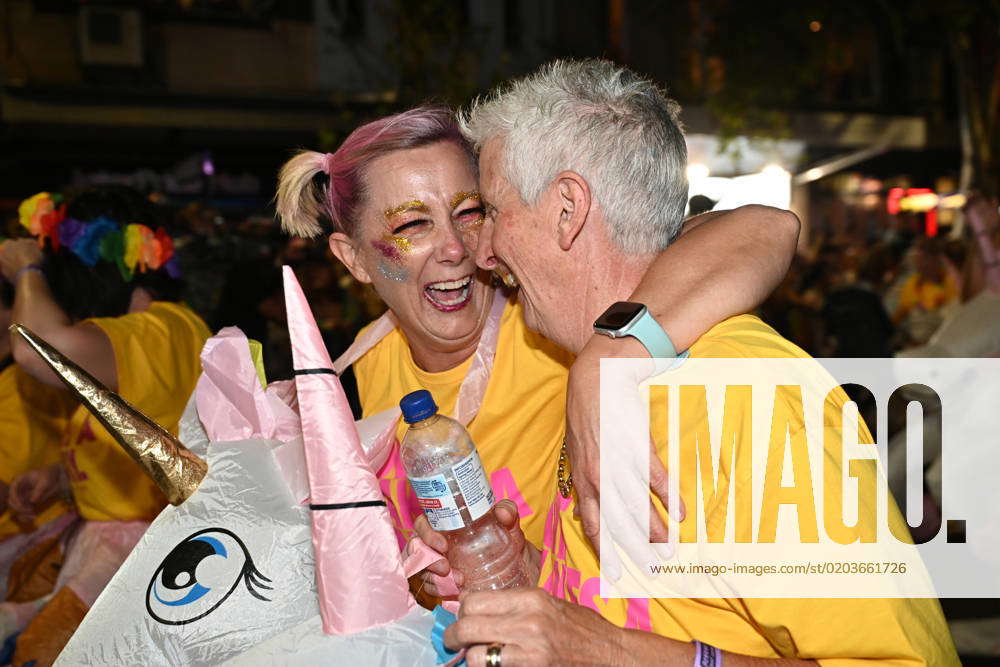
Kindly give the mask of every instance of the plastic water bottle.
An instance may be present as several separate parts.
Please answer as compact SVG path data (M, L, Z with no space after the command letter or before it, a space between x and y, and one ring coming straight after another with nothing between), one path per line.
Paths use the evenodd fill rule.
M419 390L406 395L399 403L405 420L410 426L401 443L401 456L409 481L422 508L432 527L446 536L449 546L447 555L449 564L463 574L463 590L472 591L501 589L532 585L524 569L520 550L515 548L506 529L498 523L492 509L495 497L472 440L461 423L440 414L432 396L427 390Z

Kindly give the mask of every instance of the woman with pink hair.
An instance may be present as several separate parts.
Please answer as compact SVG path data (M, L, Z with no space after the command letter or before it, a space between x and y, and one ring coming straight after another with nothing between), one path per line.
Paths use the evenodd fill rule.
M302 151L282 167L276 203L284 229L293 234L313 237L324 232L323 220L330 222L329 247L358 281L371 284L390 309L383 319L366 329L337 365L338 371L353 360L365 417L393 407L408 392L425 387L432 392L443 414L453 415L467 425L481 457L505 513L518 514L528 542L540 546L545 512L560 481L565 484L566 385L572 356L525 326L521 306L508 276L499 276L505 287L494 287L494 276L477 269L474 258L486 205L478 193L476 156L458 128L452 110L442 107L421 107L371 122L356 129L333 154ZM729 212L704 214L687 222L685 232L704 222L696 233L679 238L656 261L673 279L667 284L656 284L660 301L647 304L680 351L720 320L755 307L780 280L794 251L799 224L789 213L757 207ZM407 483L397 450L378 474L402 545L422 512ZM684 295L702 291L705 282L722 298L709 303L688 303ZM598 340L594 342L595 355L611 356ZM752 239L737 246L722 239Z

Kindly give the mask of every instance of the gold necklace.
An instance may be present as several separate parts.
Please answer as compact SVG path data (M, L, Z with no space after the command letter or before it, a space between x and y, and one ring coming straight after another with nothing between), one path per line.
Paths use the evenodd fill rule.
M573 488L573 480L572 473L568 471L568 459L566 442L564 437L561 448L560 453L557 471L558 490L562 497L567 498L571 495Z

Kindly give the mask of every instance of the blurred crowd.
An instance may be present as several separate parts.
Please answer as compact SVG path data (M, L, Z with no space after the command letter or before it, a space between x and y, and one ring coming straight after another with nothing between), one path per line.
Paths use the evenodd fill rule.
M985 286L983 260L972 231L953 233L949 227L928 238L922 214L879 215L876 221L835 202L826 207L832 211L807 244L802 245L782 284L760 309L759 315L782 334L816 357L888 357L906 349L925 345L949 315L982 291ZM184 285L184 301L214 330L235 325L263 345L268 378L290 378L291 364L282 296L280 266L287 264L295 269L332 353L347 348L359 329L386 310L373 289L354 280L340 262L336 261L323 239L306 239L284 235L270 214L232 216L205 204L193 203L174 209L170 230L175 239ZM15 215L7 218L0 238L24 236Z
M313 310L331 353L345 350L361 327L375 319L386 308L372 289L355 281L341 263L335 260L324 238L310 239L290 237L282 232L271 215L253 215L238 219L227 218L217 209L195 203L177 210L174 224L188 305L203 317L213 331L228 326L236 326L263 345L267 378L282 379L291 377L291 355L288 339L282 290L281 265L293 267Z
M914 351L926 345L947 320L986 287L983 257L974 232L966 221L966 231L946 229L927 237L924 216L912 214L879 216L879 225L866 224L865 216L840 215L847 220L847 224L831 225L815 234L813 240L797 254L784 281L761 308L762 318L814 357L890 357L907 350ZM1000 246L995 223L989 232L995 245Z

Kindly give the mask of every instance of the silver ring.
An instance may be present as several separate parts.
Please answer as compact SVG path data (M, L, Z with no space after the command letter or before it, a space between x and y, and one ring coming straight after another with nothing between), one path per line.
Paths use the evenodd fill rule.
M498 643L494 643L489 645L486 651L486 662L485 660L486 667L501 667L501 653L503 644Z

